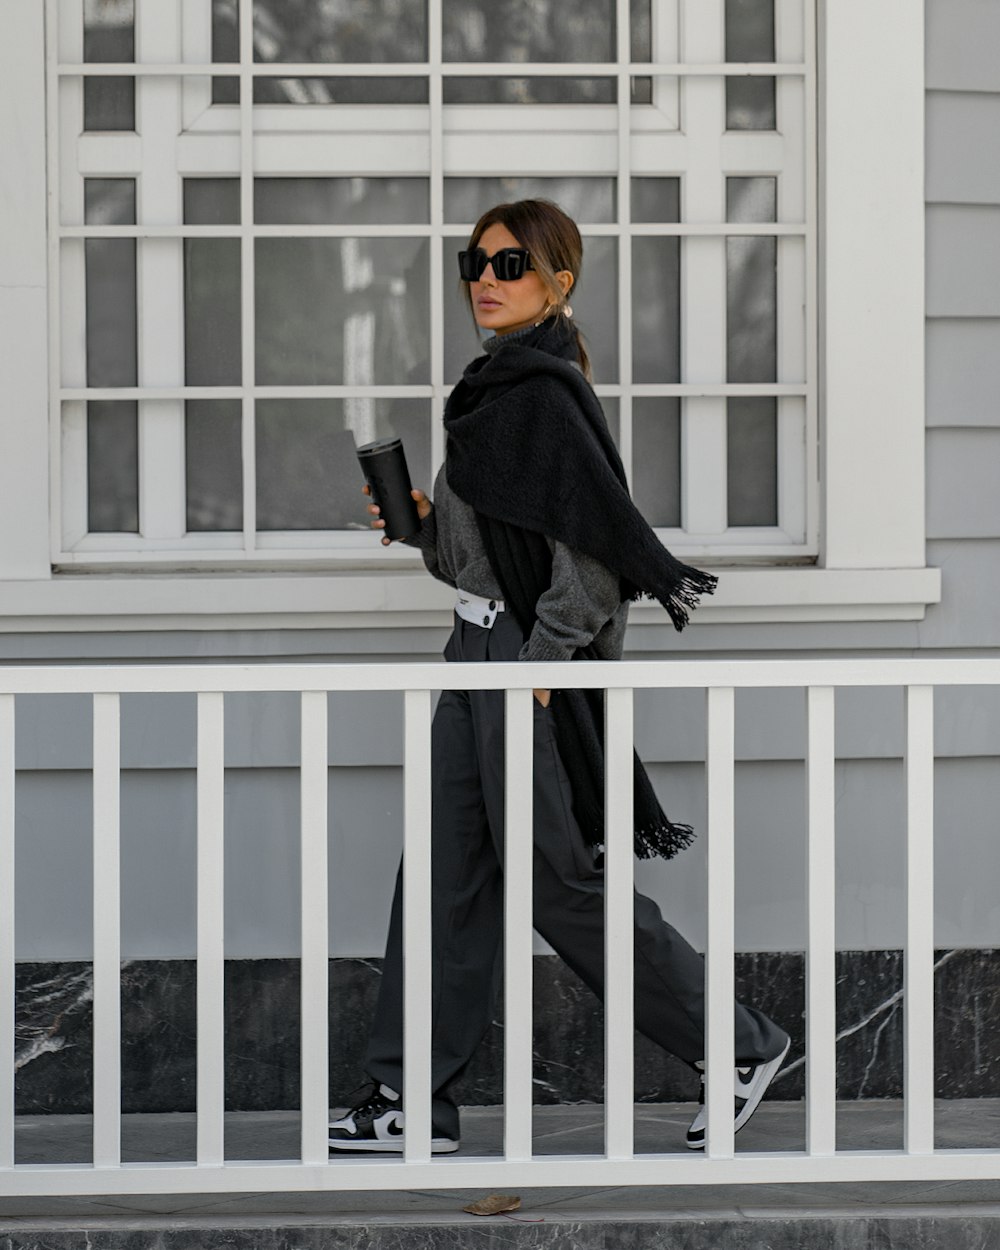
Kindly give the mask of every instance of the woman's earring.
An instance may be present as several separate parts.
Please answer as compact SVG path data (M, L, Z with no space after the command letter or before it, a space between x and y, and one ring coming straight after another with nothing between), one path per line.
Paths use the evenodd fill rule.
M571 305L567 302L563 306L562 311L566 318L570 320L573 316L573 310Z

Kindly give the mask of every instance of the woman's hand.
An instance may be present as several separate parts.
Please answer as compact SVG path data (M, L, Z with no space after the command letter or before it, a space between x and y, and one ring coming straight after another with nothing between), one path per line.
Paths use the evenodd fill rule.
M432 509L432 504L423 491L418 489L413 489L410 493L416 503L418 515L421 522L428 516ZM367 509L370 514L379 519L380 507L374 503L369 503ZM385 520L377 519L371 522L371 528L376 529L385 529ZM372 494L369 486L366 482L361 491L368 497ZM382 537L382 545L390 545L392 540L387 537Z
M543 708L548 708L552 692L548 689L534 689L533 692L535 698Z

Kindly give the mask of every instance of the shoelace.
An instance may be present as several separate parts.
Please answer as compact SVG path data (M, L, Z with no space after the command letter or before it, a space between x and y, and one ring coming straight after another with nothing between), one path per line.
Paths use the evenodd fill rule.
M373 1081L357 1089L352 1095L352 1099L359 1096L365 1091L364 1096L356 1103L352 1104L350 1112L351 1116L363 1117L374 1113L380 1109L389 1105L385 1097L381 1094L379 1084Z

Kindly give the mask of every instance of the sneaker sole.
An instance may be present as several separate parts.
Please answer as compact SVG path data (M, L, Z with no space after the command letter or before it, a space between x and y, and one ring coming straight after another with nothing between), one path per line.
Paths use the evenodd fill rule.
M330 1138L328 1144L331 1151L340 1151L354 1153L391 1153L402 1154L404 1149L402 1141L356 1141ZM431 1154L443 1154L456 1152L459 1148L460 1142L446 1139L432 1139L431 1146Z
M734 1133L740 1131L753 1115L785 1059L790 1048L790 1037L781 1053L758 1070L759 1085L737 1114L734 1125ZM691 1150L703 1150L705 1146L705 1138L703 1134L700 1139L686 1138L686 1147Z

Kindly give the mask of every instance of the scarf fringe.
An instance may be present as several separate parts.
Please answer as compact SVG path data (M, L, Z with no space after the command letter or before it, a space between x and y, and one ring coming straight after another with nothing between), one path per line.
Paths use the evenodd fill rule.
M660 602L670 617L675 629L680 633L689 622L689 611L698 607L701 596L713 594L718 584L718 576L702 570L675 562L676 566L673 582L663 594L637 588L628 596L632 602L647 598Z
M674 823L666 820L664 824L646 826L634 831L634 853L637 858L644 859L659 857L666 859L672 858L692 843L695 835L691 825Z

